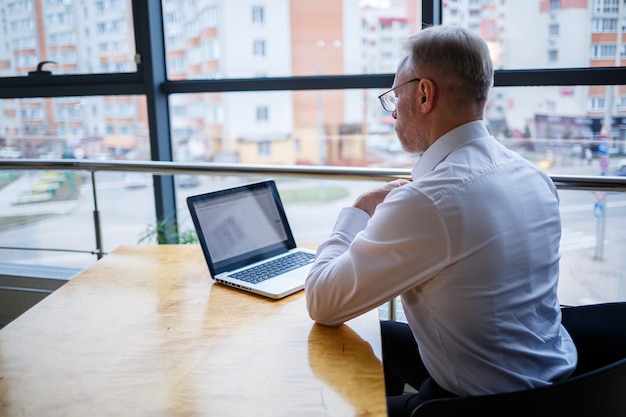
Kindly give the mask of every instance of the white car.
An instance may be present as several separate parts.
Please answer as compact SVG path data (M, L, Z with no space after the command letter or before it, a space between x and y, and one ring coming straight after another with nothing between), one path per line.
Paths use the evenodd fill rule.
M13 147L2 147L4 148L0 148L0 158L5 159L13 159L20 158L22 154L20 151Z
M147 173L135 172L126 172L123 177L124 181L124 187L129 189L142 188L146 187L151 184L151 175Z

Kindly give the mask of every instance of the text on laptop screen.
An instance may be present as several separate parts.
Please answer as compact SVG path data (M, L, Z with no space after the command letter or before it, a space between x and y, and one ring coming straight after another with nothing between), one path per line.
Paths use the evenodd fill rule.
M271 190L259 190L242 192L234 195L226 195L211 201L195 203L200 225L213 261L218 262L264 247L280 243L286 240L287 236L282 226L279 212L276 208Z

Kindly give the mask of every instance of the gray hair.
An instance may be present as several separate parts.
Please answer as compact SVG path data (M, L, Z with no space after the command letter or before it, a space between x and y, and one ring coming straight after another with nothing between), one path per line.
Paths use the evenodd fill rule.
M424 71L430 76L441 74L446 77L444 81L446 85L467 98L479 103L486 101L489 91L493 84L493 66L486 42L480 36L469 30L459 26L449 25L440 25L426 28L409 38L405 48L408 54L410 70L414 76L418 76L418 71Z

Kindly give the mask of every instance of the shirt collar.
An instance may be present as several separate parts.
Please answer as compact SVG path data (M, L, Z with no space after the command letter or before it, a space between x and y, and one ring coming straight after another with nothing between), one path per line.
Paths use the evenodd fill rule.
M442 161L455 149L464 143L474 139L490 135L483 121L477 120L462 125L446 133L437 139L422 155L412 170L412 178L414 181L432 170Z

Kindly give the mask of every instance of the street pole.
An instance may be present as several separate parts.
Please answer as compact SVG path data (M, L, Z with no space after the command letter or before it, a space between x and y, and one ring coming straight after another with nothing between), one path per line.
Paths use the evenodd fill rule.
M326 165L327 159L327 142L326 131L324 123L324 114L323 91L319 89L317 91L317 124L319 141L319 165L322 166ZM327 46L325 40L317 40L317 59L316 72L318 76L323 75L323 49ZM320 201L325 201L326 197L326 192L324 184L324 180L320 180L319 195ZM340 40L334 40L330 46L338 49L342 44Z
M594 207L594 215L596 218L596 243L594 259L599 260L603 260L604 244L605 227L606 211L606 200L607 192L594 192L596 199Z
M318 131L319 149L318 162L320 166L324 166L326 162L326 141L324 123L324 111L322 89L317 89L317 123ZM317 47L318 50L316 72L318 76L322 76L322 51L325 46L325 42L322 40L317 40ZM321 203L326 200L326 194L324 180L320 178L318 193L318 197Z

